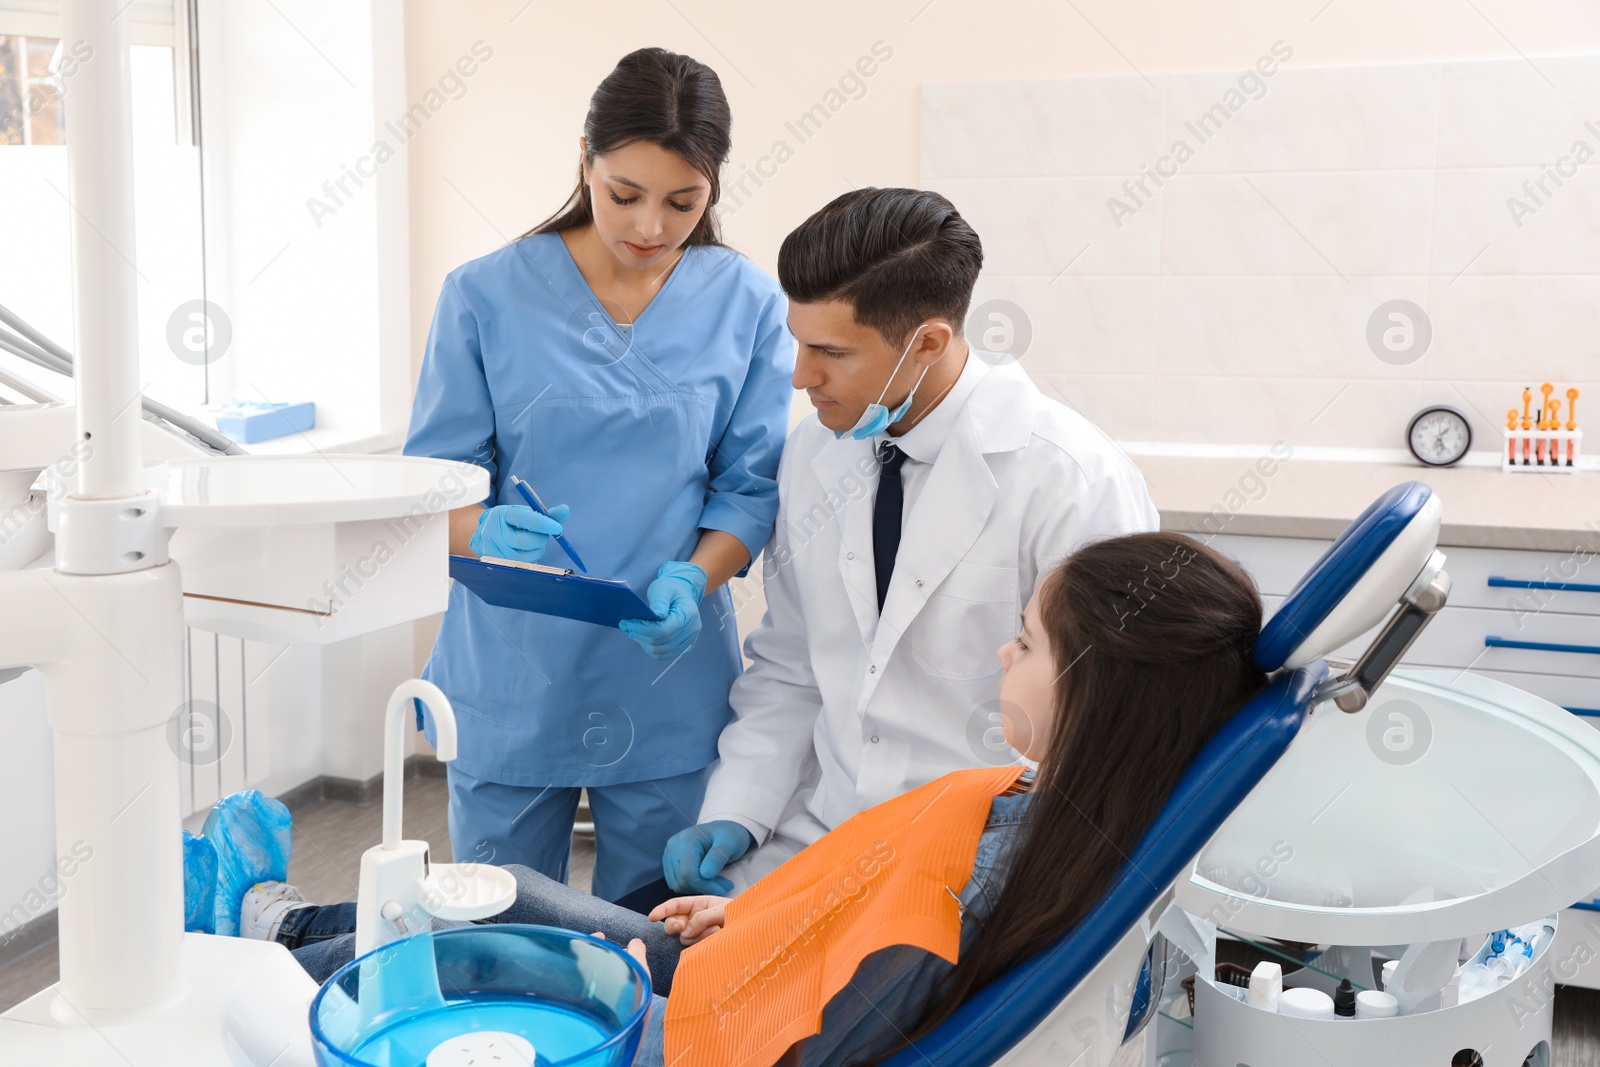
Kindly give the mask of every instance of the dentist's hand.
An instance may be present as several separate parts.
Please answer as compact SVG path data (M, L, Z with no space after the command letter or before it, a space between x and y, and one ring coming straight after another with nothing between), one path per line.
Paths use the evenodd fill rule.
M727 820L718 820L684 829L669 839L663 858L664 878L675 892L725 896L732 892L733 884L729 879L718 876L725 866L743 856L755 843L750 831L737 823Z
M663 564L647 590L646 599L650 608L657 616L657 620L623 620L618 625L626 635L641 645L649 655L660 660L674 660L691 649L701 631L702 623L699 607L707 585L707 576L702 568L691 562L672 561Z
M562 532L562 524L570 513L569 507L563 504L552 508L547 517L524 505L499 505L486 509L479 518L476 529L469 543L469 548L478 555L528 562L541 560L551 536Z

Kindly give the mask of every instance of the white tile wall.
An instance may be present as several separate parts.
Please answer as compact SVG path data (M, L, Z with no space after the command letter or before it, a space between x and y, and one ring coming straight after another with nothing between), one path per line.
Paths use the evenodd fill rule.
M924 86L924 107L938 112L943 119L936 138L924 138L923 169L952 177L1034 176L1045 177L1076 174L1122 174L1159 155L1164 146L1161 134L1164 106L1160 85L1135 76L1014 82L931 84ZM1062 115L1075 115L1074 137L1057 136Z
M928 181L956 203L984 240L985 270L998 274L1029 274L1053 278L1064 269L1081 274L1154 274L1159 271L1161 239L1160 216L1154 206L1124 221L1120 228L1113 223L1104 205L1109 177L1071 177L1033 178L1009 176L984 178L954 178Z
M1061 396L1122 441L1256 445L1282 437L1301 445L1402 450L1405 425L1421 406L1447 402L1469 415L1480 452L1498 455L1498 428L1526 385L1578 386L1580 424L1600 410L1600 55L1518 60L1308 69L1283 60L1270 77L1231 72L926 85L922 97L922 184L948 195L985 241L985 271L973 304L1003 298L1023 308L1033 337L1022 363L1051 395ZM1431 319L1434 339L1424 358L1403 367L1383 362L1367 347L1366 323L1379 304L1401 297L1421 304ZM1171 174L1178 141L1192 151ZM1517 219L1507 202L1514 196L1529 208ZM988 323L970 322L976 345ZM1113 196L1132 210L1114 217Z
M1594 132L1583 129L1586 122L1600 120L1600 65L1594 57L1568 56L1442 65L1438 166L1449 168L1551 163L1581 138L1597 148Z

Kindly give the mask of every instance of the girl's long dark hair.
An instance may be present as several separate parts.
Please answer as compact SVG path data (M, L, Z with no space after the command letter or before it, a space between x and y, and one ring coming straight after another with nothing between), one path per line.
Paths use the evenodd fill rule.
M586 164L601 155L641 140L678 154L708 180L711 189L705 211L685 242L689 245L721 245L719 227L713 209L720 197L720 169L727 160L731 144L731 111L715 70L690 57L652 46L625 55L592 94L584 125ZM591 195L580 164L576 187L562 208L522 236L570 229L593 222Z
M1253 580L1238 566L1192 538L1170 533L1145 533L1094 542L1077 552L1046 578L1039 594L1043 629L1057 668L1054 726L996 911L952 973L909 1043L949 1016L969 995L1057 940L1081 920L1109 890L1186 768L1222 723L1263 686L1266 680L1251 658L1263 618Z

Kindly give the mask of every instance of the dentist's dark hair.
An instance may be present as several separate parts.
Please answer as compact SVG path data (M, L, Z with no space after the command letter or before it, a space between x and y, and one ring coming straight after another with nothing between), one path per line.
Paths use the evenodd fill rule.
M720 172L728 157L731 144L731 111L716 71L691 57L650 46L625 55L593 92L584 124L585 161L591 165L596 157L636 142L648 142L680 156L710 182L709 195L701 219L685 241L689 246L722 244L713 208L720 198ZM565 230L589 224L594 218L590 192L580 165L575 189L561 209L522 236Z
M778 255L778 273L781 286L792 302L813 303L839 299L851 302L856 323L875 329L892 346L902 345L915 327L933 316L947 319L960 336L983 258L980 238L949 200L934 191L868 187L842 194L807 219L784 239Z
M993 916L961 957L908 1042L914 1042L950 1015L967 997L1056 941L1084 918L1108 892L1189 764L1223 723L1264 686L1266 678L1251 656L1263 620L1260 600L1249 574L1217 552L1182 534L1154 531L1090 543L1065 561L1041 583L1040 613L1050 656L1062 670L1054 691L1054 726L1039 767L1026 815L1007 851L1008 870Z

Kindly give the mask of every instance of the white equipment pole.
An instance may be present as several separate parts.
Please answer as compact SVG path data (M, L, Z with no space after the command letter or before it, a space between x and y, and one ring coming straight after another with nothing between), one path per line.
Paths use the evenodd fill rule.
M111 0L68 0L63 6L63 42L75 56L91 51L68 79L64 102L73 233L78 440L94 449L92 460L81 465L77 496L96 498L130 497L143 491L139 428L141 419L137 321L137 281L132 158L129 5Z
M157 496L144 490L142 457L129 58L129 10L125 0L65 0L63 38L82 60L67 82L64 101L74 244L78 476L76 493L51 502L50 519L57 536L56 568L32 594L53 606L56 641L38 668L45 677L55 746L57 855L86 855L59 904L61 982L52 1013L63 1023L95 1023L177 996L183 908L177 751L167 729L181 702L182 594L177 565L168 562Z

